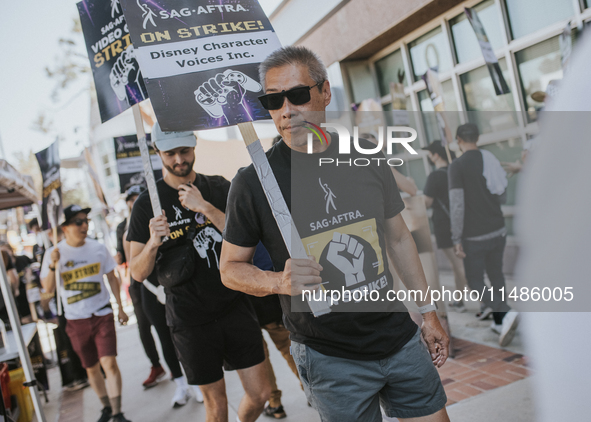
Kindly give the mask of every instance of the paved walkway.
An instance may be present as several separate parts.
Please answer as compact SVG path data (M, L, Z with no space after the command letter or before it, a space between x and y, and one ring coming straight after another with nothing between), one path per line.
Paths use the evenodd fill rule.
M449 360L439 372L448 396L448 410L453 422L491 422L501 420L505 422L534 422L531 399L530 384L519 331L510 347L502 350L498 345L498 336L489 329L490 321L477 321L474 316L478 305L469 303L469 311L463 314L452 313L448 315L454 339L455 358ZM172 409L169 403L175 389L174 383L167 379L152 389L144 390L141 385L149 371L149 363L141 347L137 326L132 324L126 327L118 327L119 351L119 362L123 376L123 409L127 417L134 421L201 421L205 419L204 406L194 400L182 408ZM58 368L50 370L51 403L47 408L48 422L94 422L99 414L101 406L90 388L74 393L59 393L60 380ZM317 413L309 407L298 381L267 336L272 363L277 377L279 388L283 390L283 403L288 416L285 421L315 422L320 420ZM243 390L235 371L225 374L229 401L230 422L235 422L236 412ZM450 274L442 274L441 283L447 286L453 286L453 280ZM261 416L258 421L271 421L268 417ZM396 419L383 419L390 422Z

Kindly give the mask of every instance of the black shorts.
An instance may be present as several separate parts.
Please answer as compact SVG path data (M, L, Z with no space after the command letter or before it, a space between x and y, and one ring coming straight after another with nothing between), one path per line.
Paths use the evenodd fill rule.
M447 227L440 228L436 226L434 230L434 234L436 239L437 249L444 249L453 247L453 244L451 236L451 228Z
M219 381L223 378L223 366L225 361L233 369L245 369L264 362L265 357L262 340L262 333L251 306L245 301L241 301L232 311L215 321L204 325L181 327L170 327L173 341L180 361L185 371L189 385L204 385Z

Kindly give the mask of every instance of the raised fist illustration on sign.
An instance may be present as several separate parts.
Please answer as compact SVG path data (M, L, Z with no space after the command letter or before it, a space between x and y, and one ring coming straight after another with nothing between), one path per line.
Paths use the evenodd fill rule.
M111 87L120 101L128 101L130 105L140 102L147 97L141 76L139 65L135 56L134 46L130 45L126 50L122 52L111 69L110 78Z
M347 287L363 282L366 279L363 271L364 257L363 245L359 243L356 239L346 234L335 232L332 240L329 244L327 256L327 260L331 263L344 274ZM352 258L348 258L345 254L349 255Z
M258 82L241 72L228 69L226 71L217 74L201 85L194 92L196 102L212 117L217 118L224 117L229 125L235 124L248 121L252 121L252 117L249 112L244 101L246 92L258 92L262 90L262 86Z

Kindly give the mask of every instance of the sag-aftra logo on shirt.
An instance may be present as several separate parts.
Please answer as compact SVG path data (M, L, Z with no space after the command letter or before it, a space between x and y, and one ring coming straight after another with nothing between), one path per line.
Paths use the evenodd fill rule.
M77 282L79 280L100 274L101 263L95 263L73 270L61 273L64 281L64 289L70 291L79 291L82 293L67 298L67 303L71 304L96 295L101 292L100 282L93 281L87 282Z

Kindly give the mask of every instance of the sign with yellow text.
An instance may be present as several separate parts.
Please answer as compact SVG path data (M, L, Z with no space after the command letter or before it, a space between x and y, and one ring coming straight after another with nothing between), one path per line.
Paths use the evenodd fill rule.
M121 0L131 36L157 118L163 131L192 131L234 125L238 123L270 118L269 114L260 104L257 97L264 93L258 77L258 65L272 52L282 46L257 0L133 0Z
M83 0L77 4L89 58L97 93L97 97L102 123L118 115L133 105L142 101L148 97L127 26L119 0Z

